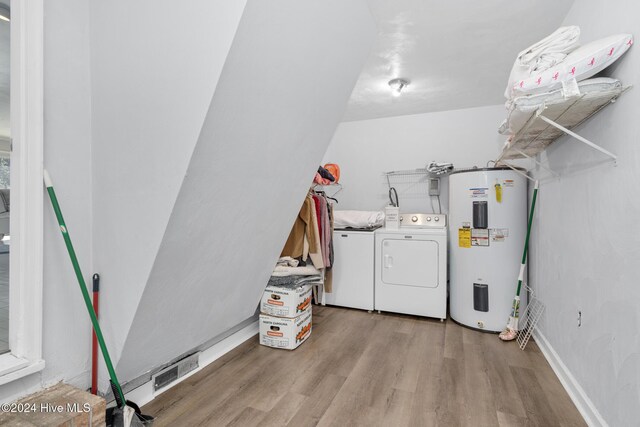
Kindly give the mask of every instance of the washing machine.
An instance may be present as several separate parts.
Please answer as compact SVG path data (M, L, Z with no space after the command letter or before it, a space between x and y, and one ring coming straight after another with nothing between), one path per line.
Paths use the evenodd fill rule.
M324 293L325 304L366 310L370 311L374 309L374 231L354 230L341 230L335 229L333 236L334 253L333 274L333 289L331 293Z
M394 230L383 228L375 231L375 287L374 304L375 310L436 318L443 320L446 318L447 300L447 231L446 216L439 214L421 214L401 214L400 228Z

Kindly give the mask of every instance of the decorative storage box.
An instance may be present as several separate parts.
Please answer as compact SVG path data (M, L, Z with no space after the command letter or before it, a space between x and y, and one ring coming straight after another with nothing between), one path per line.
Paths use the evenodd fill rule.
M305 284L303 285L289 285L267 286L263 295L260 309L262 313L273 316L293 318L298 316L311 306L312 284Z
M287 318L272 316L265 314L260 314L259 319L259 326L260 344L270 347L291 350L295 349L300 345L310 336L312 329L312 313L310 305L304 312L297 317L293 318Z

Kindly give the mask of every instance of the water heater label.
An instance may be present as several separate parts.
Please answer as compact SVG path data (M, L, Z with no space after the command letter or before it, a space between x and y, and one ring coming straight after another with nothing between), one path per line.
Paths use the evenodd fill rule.
M511 179L507 179L509 180L504 180L502 186L505 187L514 187L515 183L515 181Z
M489 246L489 229L471 229L471 246Z
M469 228L459 228L458 233L458 235L459 247L464 248L470 248L471 246L471 229Z
M490 190L486 187L482 187L484 188L471 188L469 189L471 198L488 198L488 190Z
M507 228L497 228L493 229L489 229L489 234L491 238L491 241L496 242L504 242L507 236L508 238L509 234L509 229Z

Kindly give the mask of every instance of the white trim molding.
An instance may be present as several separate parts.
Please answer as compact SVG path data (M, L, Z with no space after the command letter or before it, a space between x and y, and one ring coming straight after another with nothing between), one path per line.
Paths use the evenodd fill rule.
M44 125L43 104L43 18L44 0L19 0L11 3L11 130L12 134L11 199L10 312L9 341L11 352L0 356L0 383L4 383L35 372L44 368L42 357L42 328L43 306L42 302L43 274L43 132Z
M210 364L246 341L256 336L259 331L259 322L255 321L219 342L208 348L202 351L199 357L198 368L160 390L154 391L153 385L152 381L148 381L137 388L125 394L125 397L129 400L134 401L140 406L147 404L159 395L172 388L181 382L200 371Z
M533 332L533 336L540 349L564 388L582 416L587 424L591 427L608 427L608 425L584 390L560 358L543 334L537 329Z

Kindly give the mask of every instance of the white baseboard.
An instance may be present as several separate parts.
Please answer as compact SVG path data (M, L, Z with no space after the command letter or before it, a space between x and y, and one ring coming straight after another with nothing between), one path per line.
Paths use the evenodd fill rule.
M246 341L258 334L259 326L258 322L256 321L212 346L202 351L198 360L199 367L186 375L164 388L154 391L152 381L147 382L126 394L125 398L136 403L140 406L147 404L160 394L168 390L201 370L208 365Z
M558 378L587 424L591 427L608 427L608 425L583 389L544 336L536 329L533 335L536 342Z

